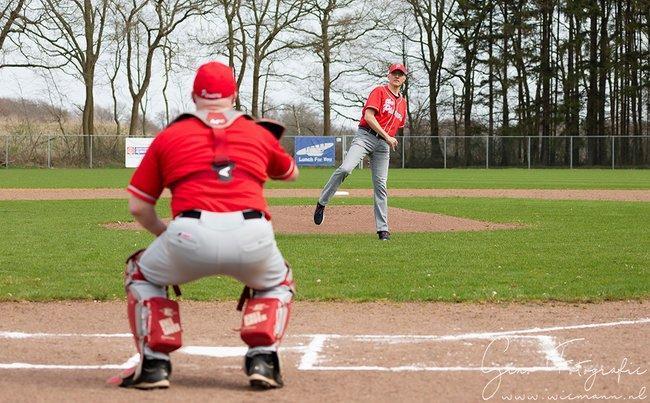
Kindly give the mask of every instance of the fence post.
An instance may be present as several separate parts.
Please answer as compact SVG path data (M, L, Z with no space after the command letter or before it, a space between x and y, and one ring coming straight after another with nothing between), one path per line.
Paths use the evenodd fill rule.
M531 167L531 141L530 136L527 136L527 151L528 169L532 168Z
M51 138L48 134L47 143L47 168L50 169L51 167Z
M447 145L446 136L443 136L443 159L444 169L448 168L447 167Z
M490 168L489 167L489 136L486 136L486 169Z
M89 136L89 145L90 149L89 156L89 167L92 168L93 168L93 136Z
M406 168L405 167L405 150L406 136L403 136L402 139L403 140L402 145L402 169Z
M5 168L8 169L9 167L9 140L10 136L8 134L5 138Z
M570 136L570 169L573 169L573 136Z
M614 169L614 143L615 145L614 140L614 136L612 136L612 169Z

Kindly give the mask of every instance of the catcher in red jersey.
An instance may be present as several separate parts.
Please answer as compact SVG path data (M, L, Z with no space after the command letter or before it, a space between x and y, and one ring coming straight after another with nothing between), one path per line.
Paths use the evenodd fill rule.
M217 62L210 62L197 69L192 95L197 110L180 116L156 136L128 185L130 212L142 226L157 237L150 246L128 258L125 273L128 319L140 357L138 365L108 380L118 386L145 389L169 387L172 368L169 354L182 346L182 329L178 303L168 298L168 287L182 284L210 275L229 275L246 285L238 307L243 313L240 335L249 348L244 361L244 369L251 387L265 389L283 387L277 348L287 326L294 289L291 270L277 247L263 190L267 179L294 180L298 175L296 164L278 142L285 129L273 121L259 121L233 109L237 89L232 68ZM169 188L172 194L171 207L173 218L168 227L158 218L154 207L164 188Z

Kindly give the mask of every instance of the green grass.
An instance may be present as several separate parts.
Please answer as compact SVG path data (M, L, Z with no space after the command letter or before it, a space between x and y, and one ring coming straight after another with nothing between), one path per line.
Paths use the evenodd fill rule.
M582 170L550 169L391 169L389 175L389 188L514 188L527 189L531 188L552 189L650 189L650 170L618 170L596 169ZM124 188L128 182L133 170L127 169L0 169L0 188ZM268 182L268 188L321 188L333 172L333 168L302 168L300 179L295 183L277 182ZM361 170L356 169L345 181L343 188L367 188L371 186L370 177L370 170L366 168Z
M279 246L294 268L299 300L496 301L556 300L575 301L593 301L644 298L650 297L650 231L647 224L650 213L650 203L456 198L391 198L391 206L498 222L512 222L524 225L521 229L483 232L427 233L395 233L389 243L379 243L373 234L345 235L277 235ZM100 223L129 220L125 200L96 200L92 201L0 201L0 227L4 230L0 242L0 300L121 299L123 262L130 253L149 244L153 237L142 231L119 231L102 228ZM183 286L184 298L204 300L234 300L242 289L234 280L213 277ZM311 205L312 199L273 199L273 204ZM337 204L372 204L370 199L336 199ZM159 211L168 216L167 200L160 202Z

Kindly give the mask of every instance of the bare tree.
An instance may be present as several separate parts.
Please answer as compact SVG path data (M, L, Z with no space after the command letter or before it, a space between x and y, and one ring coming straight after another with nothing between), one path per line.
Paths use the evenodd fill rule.
M112 105L112 118L115 124L115 132L118 137L121 135L122 111L119 105L118 96L118 77L123 65L123 53L126 43L125 33L120 28L119 21L113 20L114 23L110 38L110 46L112 54L111 63L104 66L105 73L109 80L109 85L111 89Z
M2 0L0 3L0 50L2 50L6 39L12 32L21 32L24 25L23 17L22 15L26 0Z
M246 24L245 28L250 39L249 45L252 64L252 96L250 113L256 117L259 113L260 84L262 65L270 58L284 50L295 47L297 40L290 37L280 41L279 35L292 27L303 18L308 10L307 0L250 0L243 3L247 10L246 18L250 19L250 24Z
M337 74L332 75L332 66L338 62L349 63L350 52L346 51L360 38L369 32L377 28L378 22L370 14L368 5L366 1L350 0L308 0L308 14L314 20L304 22L303 27L299 27L295 30L305 35L302 46L316 54L320 61L322 68L322 98L318 101L322 102L323 118L323 135L331 135L331 93L332 85L344 75L342 71Z
M170 104L167 91L169 86L170 78L174 68L174 61L180 48L177 42L173 41L168 37L164 40L164 45L162 49L163 59L163 74L164 78L162 92L164 103L164 116L163 127L169 124L171 119L170 112Z
M206 23L211 27L215 27L214 20L214 16L224 23L225 28L225 32L220 32L211 28L207 30L201 29L199 33L195 35L191 38L207 49L210 56L223 54L223 49L226 49L225 55L228 59L228 65L234 69L238 88L240 88L245 76L248 59L247 34L242 15L242 0L211 0L215 6L211 13L205 15ZM238 93L235 106L237 109L241 109L241 100Z
M484 23L488 14L493 6L482 1L470 0L459 0L454 17L450 23L450 30L462 52L462 56L457 61L462 67L462 73L457 75L463 86L463 94L462 101L464 133L464 160L466 164L471 160L468 136L473 135L472 126L472 111L475 95L475 74L478 61L477 55L480 49L481 40L485 26Z
M128 134L132 137L137 131L139 111L142 105L151 80L154 57L163 47L165 38L169 36L185 21L191 17L205 14L209 10L202 6L202 0L133 0L131 4L116 3L116 9L120 16L126 35L126 72L129 92L132 98L130 122Z
M432 158L433 161L439 161L443 158L438 139L439 133L437 100L441 85L441 76L446 47L445 30L454 7L455 0L406 0L414 17L418 30L418 36L416 40L419 45L419 51L417 57L427 72L430 104L430 127Z
M94 130L94 91L96 66L105 38L104 30L109 7L109 0L100 0L93 2L89 0L41 0L40 4L36 9L37 23L26 25L25 32L35 43L40 53L40 58L46 66L49 60L53 63L60 62L59 66L51 67L63 67L63 71L82 81L85 88L85 98L82 110L82 125L81 129L84 136L84 149L86 157L89 158ZM34 55L27 55L28 59Z

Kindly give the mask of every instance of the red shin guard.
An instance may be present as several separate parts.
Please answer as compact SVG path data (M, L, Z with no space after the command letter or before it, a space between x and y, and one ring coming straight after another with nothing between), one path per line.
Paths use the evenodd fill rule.
M130 293L128 295L128 309L129 323L134 336L136 346L140 352L142 342L152 350L157 352L168 353L178 349L182 346L182 330L179 312L179 306L177 302L163 297L156 297L140 302Z
M178 349L182 346L182 331L179 312L179 304L175 301L160 297L155 297L143 302L144 307L148 308L149 314L147 329L147 334L145 337L145 343L154 351L168 353Z
M164 353L168 353L178 349L182 346L182 331L178 303L161 296L155 296L140 300L135 292L130 289L133 287L137 288L137 282L143 283L147 281L139 270L138 260L142 251L138 251L128 259L125 272L125 283L127 295L127 310L130 328L133 334L136 347L140 353L144 344L154 351Z
M244 342L251 347L270 346L280 341L284 333L290 314L290 307L291 303L284 303L280 300L275 298L253 298L246 301L246 306L243 312L242 325L240 332L241 337Z

